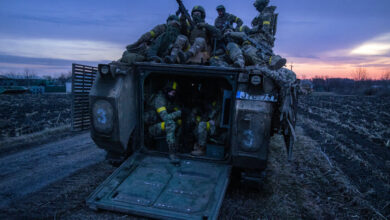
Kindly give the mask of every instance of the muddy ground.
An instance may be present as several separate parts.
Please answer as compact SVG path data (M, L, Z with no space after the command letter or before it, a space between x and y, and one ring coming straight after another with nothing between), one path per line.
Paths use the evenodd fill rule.
M286 161L286 155L281 136L273 136L270 148L270 159L268 167L268 176L262 191L252 190L242 186L229 185L220 213L221 219L257 219L262 218L293 219L301 218L310 219L333 219L337 218L360 219L383 219L390 218L390 188L389 175L390 171L389 118L390 101L372 97L339 96L328 95L303 97L297 129L297 140L293 162ZM78 134L76 136L52 143L27 149L8 155L0 156L0 186L2 190L0 194L0 219L24 218L43 219L131 219L136 217L105 211L94 212L85 206L85 198L107 177L116 169L104 162L104 152L95 147L88 134Z
M37 132L44 131L42 130L69 125L71 122L71 103L72 99L70 94L60 93L51 94L16 94L6 95L4 94L0 95L0 140L10 137L16 137Z

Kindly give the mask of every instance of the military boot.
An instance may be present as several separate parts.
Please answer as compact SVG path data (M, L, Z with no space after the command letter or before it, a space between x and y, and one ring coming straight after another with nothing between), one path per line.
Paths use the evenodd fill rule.
M274 56L271 56L269 60L269 68L272 70L278 70L284 66L287 62L287 60L278 55Z
M167 56L164 58L164 62L168 64L171 64L176 63L177 59L177 56L173 55L168 55L170 56Z
M235 60L233 64L234 67L240 68L244 68L245 66L245 62L242 56L240 57L239 57L236 59Z
M205 154L205 147L203 146L201 146L197 144L195 144L194 147L194 149L191 153L191 155L196 156L204 156Z
M170 144L168 145L169 151L169 155L170 163L175 164L173 165L178 165L180 164L180 160L179 159L176 155L176 146L174 144Z
M151 56L149 60L156 63L162 63L163 60L159 57L157 56L152 56L152 58Z
M179 58L181 64L185 64L192 56L194 56L190 51L184 52L180 51L178 54Z
M179 165L180 163L180 159L174 154L169 154L170 163L174 164L175 165Z

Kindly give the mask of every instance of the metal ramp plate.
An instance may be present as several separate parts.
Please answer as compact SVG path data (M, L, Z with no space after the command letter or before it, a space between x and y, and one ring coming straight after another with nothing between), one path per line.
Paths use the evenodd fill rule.
M104 209L150 217L160 218L183 219L216 219L226 190L230 173L230 167L229 165L189 160L182 160L181 165L177 167L172 165L167 158L156 156L147 156L143 154L136 154L130 158L94 191L87 200L87 205L95 209Z

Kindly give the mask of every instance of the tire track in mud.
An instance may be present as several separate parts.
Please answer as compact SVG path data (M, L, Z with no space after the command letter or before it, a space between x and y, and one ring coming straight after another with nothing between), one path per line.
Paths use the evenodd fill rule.
M67 139L40 146L13 154L0 158L0 188L2 189L0 193L0 209L5 208L11 202L20 199L29 194L37 191L58 180L66 177L85 167L95 164L104 160L105 155L104 151L97 148L91 139L88 132Z

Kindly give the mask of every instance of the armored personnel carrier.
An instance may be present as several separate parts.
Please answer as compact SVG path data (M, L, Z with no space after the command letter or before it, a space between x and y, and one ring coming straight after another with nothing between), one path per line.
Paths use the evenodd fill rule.
M87 199L87 205L94 209L103 209L156 218L191 219L216 219L233 170L240 175L234 177L238 178L245 184L261 184L267 162L270 137L280 129L279 94L280 89L275 82L260 70L241 69L226 67L215 67L200 65L161 64L141 62L130 66L119 62L98 65L98 74L90 93L91 135L95 143L107 152L108 159L115 162L124 161L119 168L98 187ZM178 97L184 107L190 105L192 100L199 99L193 91L206 82L213 88L207 95L220 104L221 120L217 126L226 137L218 140L208 140L204 156L194 156L190 154L193 144L189 138L191 131L183 128L178 148L179 165L170 164L165 137L149 137L144 120L145 107L151 94L155 93L164 81L173 79L181 86ZM184 113L181 120L186 120Z

